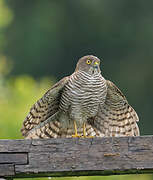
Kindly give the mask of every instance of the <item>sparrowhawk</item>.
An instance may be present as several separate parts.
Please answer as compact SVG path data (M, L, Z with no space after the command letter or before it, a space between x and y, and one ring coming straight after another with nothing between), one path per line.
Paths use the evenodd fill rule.
M64 78L58 82L50 89L44 94L44 96L33 105L23 123L23 126L21 130L23 136L27 138L46 138L69 137L93 137L116 136L139 136L139 129L137 123L139 120L138 116L134 109L130 106L127 100L121 91L110 81L105 79L102 75L100 69L100 59L92 55L88 55L80 58L76 66L76 68L73 74L69 76Z

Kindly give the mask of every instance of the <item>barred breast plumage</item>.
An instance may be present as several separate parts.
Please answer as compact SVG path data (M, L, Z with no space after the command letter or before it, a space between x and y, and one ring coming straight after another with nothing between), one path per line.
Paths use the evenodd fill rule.
M61 97L60 105L59 107L63 112L69 111L71 120L72 119L77 121L76 122L81 124L86 121L87 121L88 118L96 116L100 104L102 105L105 101L106 96L107 92L106 80L104 79L100 73L96 73L92 75L86 74L88 73L81 71L77 71L79 72L74 72L70 77L69 81L68 82L64 88L64 91Z

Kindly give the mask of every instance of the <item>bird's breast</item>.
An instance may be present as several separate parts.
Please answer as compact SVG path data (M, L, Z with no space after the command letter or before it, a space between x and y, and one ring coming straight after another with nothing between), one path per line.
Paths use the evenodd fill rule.
M106 80L100 75L102 74L97 74L93 76L87 74L82 72L74 73L71 76L69 81L65 87L61 98L60 109L61 109L65 111L71 110L72 113L78 112L82 112L86 115L90 117L95 116L98 110L99 104L100 104L104 103L106 95L107 89L106 84Z

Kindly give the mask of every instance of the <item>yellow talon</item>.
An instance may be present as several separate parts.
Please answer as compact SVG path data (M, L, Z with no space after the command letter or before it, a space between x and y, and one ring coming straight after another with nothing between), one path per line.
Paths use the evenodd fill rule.
M75 120L74 122L74 126L75 134L71 136L74 138L78 138L76 137L81 138L79 137L84 138L94 138L94 136L87 136L86 133L86 126L84 122L83 125L83 136L79 135L77 132L77 126Z
M76 134L75 134L71 136L74 138L79 138L83 136Z
M71 136L74 138L79 137L83 137L77 133L77 126L75 120L74 122L74 126L75 134Z

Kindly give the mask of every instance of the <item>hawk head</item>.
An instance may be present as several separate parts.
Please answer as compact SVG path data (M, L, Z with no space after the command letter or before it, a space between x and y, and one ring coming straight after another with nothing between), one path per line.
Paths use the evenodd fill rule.
M100 69L100 59L95 56L91 55L86 55L88 56L85 56L79 59L78 63L77 64L75 72L76 71L83 71L91 75L93 75L101 72Z

